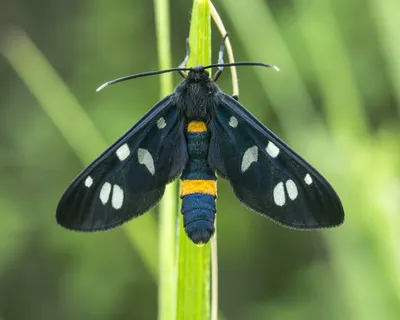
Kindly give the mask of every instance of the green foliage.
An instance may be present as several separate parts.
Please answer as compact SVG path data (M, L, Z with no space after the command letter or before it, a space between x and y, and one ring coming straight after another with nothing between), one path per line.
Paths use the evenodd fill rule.
M181 320L190 319L196 320L209 319L210 313L210 242L201 247L197 247L187 236L183 228L183 216L180 214L179 225L178 273L178 294L177 319ZM194 66L199 64L206 65L211 63L211 44L210 7L209 0L194 0L193 5L189 37L190 55L188 66Z

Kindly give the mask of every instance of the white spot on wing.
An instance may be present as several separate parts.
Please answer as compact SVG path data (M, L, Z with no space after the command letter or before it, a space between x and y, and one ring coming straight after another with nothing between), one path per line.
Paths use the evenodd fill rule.
M230 117L229 125L234 128L236 128L238 124L238 120L233 116Z
M139 148L138 151L138 159L139 163L145 165L149 172L153 175L155 174L155 170L154 161L152 156L148 150L146 149Z
M93 179L89 176L88 176L85 181L85 185L88 189L89 188L91 187L93 183Z
M116 150L116 154L120 161L122 161L126 159L130 154L130 150L127 144L126 143L124 144Z
M158 118L157 125L157 127L160 129L162 129L166 127L166 123L164 118L162 116L159 120Z
M101 201L104 205L108 202L111 191L111 184L107 182L105 182L102 187L100 191L100 193L99 197Z
M253 146L246 150L246 151L243 156L242 161L241 167L241 171L244 172L248 169L253 162L257 162L258 160L258 148L257 146Z
M273 158L277 157L280 151L280 150L275 144L270 141L269 143L268 141L268 144L266 148L266 152Z
M307 182L305 183L309 185L312 184L313 181L311 176L307 173L304 179L304 181Z
M289 198L292 200L296 199L298 195L298 192L297 187L293 180L290 180L290 179L286 181L286 187L288 194Z
M279 182L275 187L273 191L273 195L274 201L277 206L282 206L285 204L286 200L285 192L283 182Z
M119 209L122 207L124 198L124 194L122 189L116 184L113 186L112 199L112 207L115 209Z

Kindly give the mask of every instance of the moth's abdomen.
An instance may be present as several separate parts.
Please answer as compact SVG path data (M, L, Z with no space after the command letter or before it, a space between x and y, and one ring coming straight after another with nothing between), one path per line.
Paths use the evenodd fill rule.
M181 178L182 182L181 193L182 203L182 207L181 211L184 216L184 228L189 238L195 243L199 245L207 243L215 231L214 223L215 219L216 207L215 201L217 190L216 181L217 179L214 172L208 164L208 152L210 139L210 135L204 122L197 121L193 121L189 123L186 134L189 159Z

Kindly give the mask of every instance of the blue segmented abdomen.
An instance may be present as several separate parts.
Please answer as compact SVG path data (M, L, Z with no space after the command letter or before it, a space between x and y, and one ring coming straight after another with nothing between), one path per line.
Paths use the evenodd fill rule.
M215 231L214 223L215 219L216 207L215 199L217 190L216 183L217 178L214 172L208 164L208 154L210 135L204 122L197 121L193 121L189 123L186 134L189 159L185 169L181 177L182 183L181 189L182 207L181 211L183 215L184 225L185 230L189 238L195 243L199 245L207 243Z

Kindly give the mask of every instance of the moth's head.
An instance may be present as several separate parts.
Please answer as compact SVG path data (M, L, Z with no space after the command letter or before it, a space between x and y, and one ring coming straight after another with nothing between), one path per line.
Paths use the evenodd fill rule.
M209 72L206 70L205 69L203 65L199 65L194 67L189 71L187 78L188 81L193 82L206 82L210 81Z

